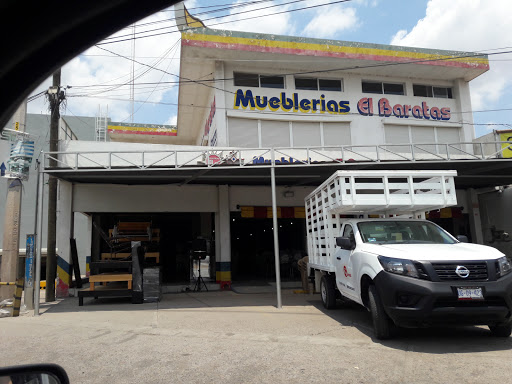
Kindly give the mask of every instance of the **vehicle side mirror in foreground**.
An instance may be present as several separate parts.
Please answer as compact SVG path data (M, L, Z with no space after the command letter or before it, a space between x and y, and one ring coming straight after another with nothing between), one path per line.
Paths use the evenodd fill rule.
M336 244L343 249L348 250L353 250L355 247L355 242L354 242L348 237L337 237L336 240Z
M468 242L468 237L465 235L457 235L457 240L461 242L468 243L469 241Z
M58 365L54 364L35 364L33 365L25 365L13 367L0 368L0 384L11 384L18 383L23 384L28 383L47 384L69 384L69 379L64 369Z

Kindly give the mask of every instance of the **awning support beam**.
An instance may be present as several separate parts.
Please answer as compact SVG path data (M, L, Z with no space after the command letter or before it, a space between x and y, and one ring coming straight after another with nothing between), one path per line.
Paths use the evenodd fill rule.
M34 316L39 316L40 292L41 261L42 249L43 225L43 212L44 188L43 190L44 183L45 173L41 172L43 167L39 166L38 169L38 177L39 185L37 186L38 190L37 197L38 201L37 206L38 211L37 216L37 224L36 247L37 251L36 256L35 274L34 291Z
M281 287L280 272L279 242L278 233L277 206L276 198L276 194L275 171L274 150L272 150L271 182L272 200L273 231L274 241L275 268L276 280L277 309L282 309Z

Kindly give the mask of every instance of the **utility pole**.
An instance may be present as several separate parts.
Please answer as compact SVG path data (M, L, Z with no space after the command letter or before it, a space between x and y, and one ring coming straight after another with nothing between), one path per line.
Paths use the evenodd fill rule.
M21 219L22 186L21 178L10 178L7 180L8 188L4 220L3 247L2 257L0 267L0 281L5 282L15 282L20 272L19 263L19 247ZM14 115L12 130L20 132L25 132L26 118L26 111L27 105L25 100ZM10 285L4 286L0 286L0 300L10 299L14 297L15 286Z
M49 190L48 213L47 248L46 269L46 289L45 302L55 301L55 284L57 263L56 254L56 216L57 194L57 179L51 175L48 182ZM50 152L54 152L58 151L58 129L60 117L60 105L64 98L64 92L60 89L61 75L61 69L58 69L53 75L53 82L47 93L49 101L51 114L50 127L50 139L49 146ZM50 157L49 164L50 168L57 166L57 161Z

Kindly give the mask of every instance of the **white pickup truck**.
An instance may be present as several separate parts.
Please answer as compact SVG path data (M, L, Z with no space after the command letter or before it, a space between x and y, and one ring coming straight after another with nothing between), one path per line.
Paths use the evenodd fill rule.
M432 222L424 219L424 212L456 204L455 186L453 181L454 171L338 171L306 198L306 209L310 275L321 294L323 305L328 309L335 308L337 299L348 299L363 305L371 312L375 336L379 339L389 338L392 326L423 327L436 324L467 325L488 325L493 335L509 337L512 329L512 269L508 258L495 248L468 243L464 235L457 239Z

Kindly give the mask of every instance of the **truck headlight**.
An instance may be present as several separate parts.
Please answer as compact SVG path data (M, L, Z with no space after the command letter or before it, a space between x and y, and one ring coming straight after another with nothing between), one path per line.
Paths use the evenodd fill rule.
M416 278L420 278L420 275L417 269L412 260L392 258L383 256L378 256L378 259L384 270L391 273L412 277Z
M496 262L497 276L498 278L502 277L506 275L512 271L512 268L510 263L507 258L506 256L499 258Z

